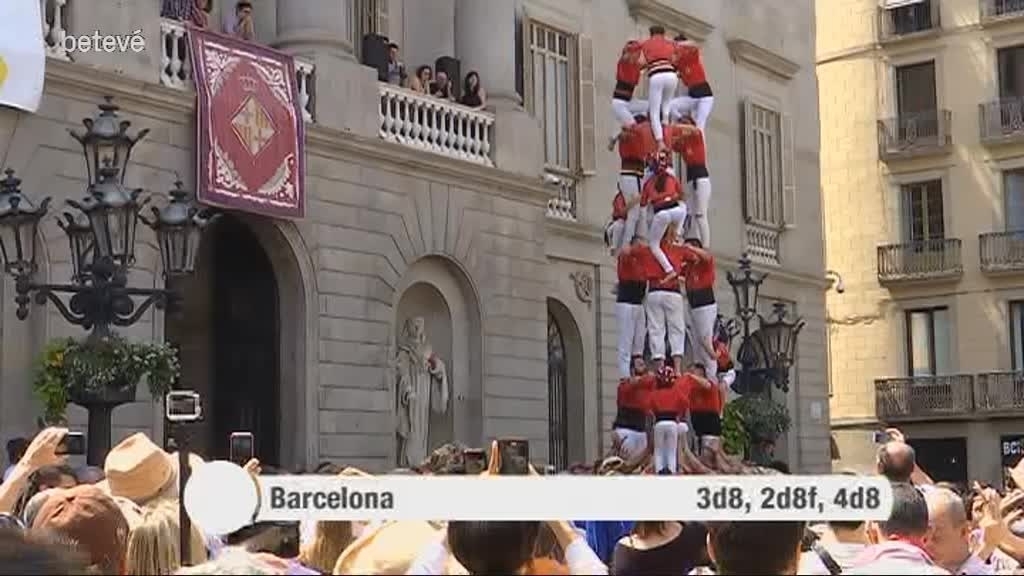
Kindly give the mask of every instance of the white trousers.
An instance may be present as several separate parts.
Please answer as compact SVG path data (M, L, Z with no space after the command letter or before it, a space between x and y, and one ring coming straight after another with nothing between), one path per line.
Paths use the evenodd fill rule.
M683 356L685 351L685 323L684 310L685 304L682 296L679 292L665 291L653 291L648 293L645 303L649 344L652 358L656 360L665 358L665 340L667 335L673 356Z
M714 103L714 97L712 96L705 97L694 99L694 107L692 116L694 120L694 124L704 132L706 124L712 112Z
M609 223L606 229L606 236L608 247L618 251L622 246L622 236L625 225L625 220L614 220Z
M677 472L677 464L679 432L677 422L665 420L656 422L653 427L654 452L654 470L656 474L667 468L673 473Z
M696 105L698 100L688 96L679 96L672 99L669 104L670 112L670 118L673 123L687 117L693 117L696 112Z
M701 242L702 246L706 249L710 249L710 237L709 214L708 214L711 192L712 191L710 178L704 177L696 180L692 189L693 192L688 199L689 213L692 223L696 229L696 236Z
M647 224L638 202L627 211L627 217L618 244L612 246L617 250L632 242L633 238L637 236L646 237ZM620 173L618 187L627 203L639 199L642 188L641 178L635 175Z
M655 140L663 142L663 121L668 121L671 115L670 102L674 97L679 83L678 76L674 73L662 72L648 78L648 115Z
M648 242L652 253L667 275L673 271L673 267L661 247L661 242L669 226L675 226L677 235L683 233L687 214L686 204L680 203L677 207L654 212L648 236Z
M717 359L705 348L713 346L713 333L718 311L717 303L690 309L690 318L692 329L695 362L703 364L709 381L715 382L717 374Z
M638 115L647 114L649 106L648 100L636 99L628 101L613 98L611 105L613 114L617 122L621 128L631 127L636 124L634 117Z
M638 458L647 450L648 438L646 433L630 429L622 428L614 428L613 433L621 440L621 452L620 457L626 460L634 460Z
M726 402L733 400L737 395L732 391L731 385L735 382L737 375L734 369L730 369L724 373L718 375L719 384L721 389L723 399L726 399Z
M646 334L646 319L644 306L618 302L615 305L618 335L617 342L617 358L620 378L629 378L632 374L631 365L633 356L642 356L644 352L644 345Z

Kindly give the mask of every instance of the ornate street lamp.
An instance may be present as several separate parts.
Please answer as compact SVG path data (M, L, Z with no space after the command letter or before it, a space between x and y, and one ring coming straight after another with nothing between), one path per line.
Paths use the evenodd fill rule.
M15 278L18 319L27 319L31 300L41 305L51 302L66 321L91 331L87 342L99 343L113 336L111 326L129 326L137 322L150 307L165 308L174 304L176 295L169 289L134 288L127 286L128 273L135 260L136 231L139 220L143 220L157 235L165 279L193 272L201 231L211 219L203 216L179 182L170 195L170 202L161 210L154 209L154 218L151 222L139 216L141 190L126 190L123 186L124 173L131 150L149 131L143 129L133 138L126 133L131 122L119 120L116 108L108 97L96 118L82 121L88 131L71 135L83 145L89 176L88 195L83 201L67 201L78 213L65 212L57 222L68 238L73 267L72 282L68 284L44 284L35 282L36 263L35 244L39 223L46 214L50 198L45 199L37 208L21 194L19 181L9 169L0 185L0 247L5 271ZM110 446L110 418L113 408L127 400L117 395L96 394L93 398L71 398L89 410L88 461L90 465L100 465ZM67 305L61 297L62 293L69 295Z
M790 369L795 359L796 344L799 333L805 324L804 320L798 318L791 322L787 320L787 307L784 303L776 302L773 306L772 316L767 320L759 315L760 323L760 328L757 332L764 356L768 376L775 385L784 392L788 392L789 376Z
M745 394L758 385L752 378L752 370L757 366L757 355L751 344L751 334L750 325L751 321L757 314L757 303L760 287L767 275L763 273L753 271L748 255L744 251L739 261L739 272L727 271L727 280L733 291L736 310L736 316L742 327L742 339L736 359L742 368L734 385L734 389L741 394Z

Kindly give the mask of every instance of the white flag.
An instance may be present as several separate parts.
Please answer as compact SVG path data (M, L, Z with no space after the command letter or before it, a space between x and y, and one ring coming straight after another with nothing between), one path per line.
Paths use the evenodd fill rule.
M45 48L42 35L42 20L39 0L0 0L0 104L34 112L38 109L42 95L45 75Z

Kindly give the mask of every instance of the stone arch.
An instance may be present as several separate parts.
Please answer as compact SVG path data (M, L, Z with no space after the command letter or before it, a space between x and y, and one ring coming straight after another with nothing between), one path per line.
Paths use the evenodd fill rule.
M390 338L391 358L396 349L403 324L409 318L422 315L425 319L427 335L439 356L446 362L451 389L449 408L450 418L431 420L431 425L443 427L441 433L431 432L431 441L437 444L454 440L473 446L480 445L483 439L483 400L484 396L481 315L478 293L469 276L457 262L445 256L429 255L414 261L404 273L395 292L393 307L395 315ZM396 393L393 376L388 378L390 398L394 401ZM392 447L391 458L396 459L397 447L397 442Z
M570 310L564 303L554 298L548 298L547 303L549 327L548 331L549 439L549 462L558 467L585 460L586 456L586 395L584 353L582 337L579 327ZM563 443L561 448L557 447L558 442Z
M318 421L316 376L318 325L315 315L319 311L313 266L303 240L294 223L234 212L223 215L239 223L256 240L272 271L276 285L277 375L277 451L280 466L291 470L315 465L318 459ZM198 299L209 298L213 283L212 270L204 265L204 258L211 256L213 233L223 223L217 222L204 232L196 274L185 282L181 289L185 295L186 318L165 318L165 328L184 332L213 328L213 311L200 304L198 313L190 309L190 295ZM202 353L190 352L188 357L183 349L183 379L191 373L205 379L215 364L210 352ZM210 377L206 389L213 384ZM194 366L187 365L191 357Z

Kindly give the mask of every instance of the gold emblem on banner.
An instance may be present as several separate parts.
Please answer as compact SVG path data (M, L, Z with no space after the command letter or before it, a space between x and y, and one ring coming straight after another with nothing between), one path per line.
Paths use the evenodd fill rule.
M232 120L231 124L234 132L251 156L257 156L275 136L276 132L272 119L263 106L253 97L249 97Z

